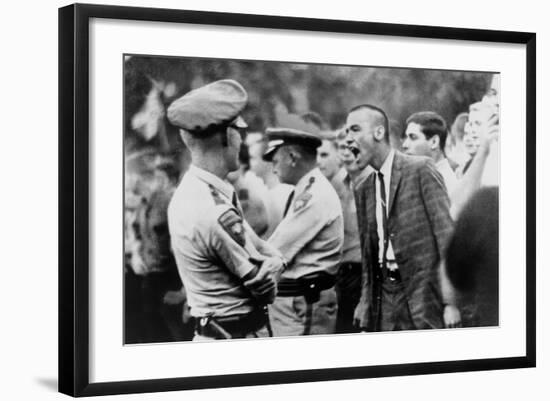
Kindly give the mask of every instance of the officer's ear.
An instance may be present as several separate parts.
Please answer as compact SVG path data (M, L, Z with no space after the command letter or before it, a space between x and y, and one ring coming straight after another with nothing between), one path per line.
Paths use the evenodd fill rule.
M290 163L293 167L297 162L299 157L299 154L292 148L291 147L288 151L288 155Z

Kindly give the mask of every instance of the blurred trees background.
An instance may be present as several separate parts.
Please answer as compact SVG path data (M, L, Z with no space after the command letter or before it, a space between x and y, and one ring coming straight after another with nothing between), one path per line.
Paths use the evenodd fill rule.
M218 79L231 78L240 82L249 93L249 103L243 114L250 127L249 131L264 131L266 127L276 126L281 117L288 113L302 113L310 110L319 113L326 121L329 129L336 129L343 125L348 110L359 103L371 103L383 108L399 130L409 114L417 111L430 110L440 113L450 125L457 114L467 110L469 104L480 100L490 84L492 74L488 73L419 69L364 67L274 62L146 56L132 56L126 58L124 71L125 121L125 145L128 152L148 147L167 152L180 150L182 145L175 129L166 122L164 110L174 99L193 89Z

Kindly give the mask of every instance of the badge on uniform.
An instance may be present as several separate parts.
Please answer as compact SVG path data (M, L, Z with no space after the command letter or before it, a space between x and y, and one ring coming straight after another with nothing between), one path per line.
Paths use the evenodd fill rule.
M239 245L244 246L246 242L245 236L245 232L242 219L237 213L234 209L230 209L225 212L219 217L218 221L224 230L230 235L232 239L236 241Z
M294 212L298 212L300 210L305 207L312 197L312 195L308 192L304 192L295 200L294 205Z

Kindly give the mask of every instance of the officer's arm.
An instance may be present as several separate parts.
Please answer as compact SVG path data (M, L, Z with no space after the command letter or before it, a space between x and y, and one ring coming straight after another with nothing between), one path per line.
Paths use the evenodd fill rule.
M215 258L225 264L229 271L239 278L243 284L250 290L253 296L267 303L273 300L275 289L273 278L262 273L259 265L255 264L245 247L246 241L245 228L241 217L233 208L218 208L218 216L215 223L210 226L212 227L209 237L210 247L215 253ZM257 276L262 279L252 280Z
M211 222L208 241L211 249L215 253L214 257L221 262L236 276L241 279L251 272L255 267L254 263L250 260L250 255L245 248L246 238L244 232L243 219L231 208L218 208L217 213L207 218L216 220Z
M266 241L262 239L257 235L245 220L245 226L247 226L249 235L254 246L262 255L273 257L283 257L280 251L272 245Z
M322 219L323 213L322 206L311 199L302 207L297 210L292 210L281 222L275 231L269 239L268 242L282 253L283 257L287 262L291 262L299 251L316 236L321 229L325 226L326 220Z

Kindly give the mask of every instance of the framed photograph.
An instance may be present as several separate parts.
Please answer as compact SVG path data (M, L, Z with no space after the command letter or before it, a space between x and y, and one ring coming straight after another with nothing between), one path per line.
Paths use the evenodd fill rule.
M535 42L535 33L482 30L178 10L77 4L59 9L59 392L74 396L85 396L533 367L536 361L535 336ZM364 116L377 123L362 134Z

